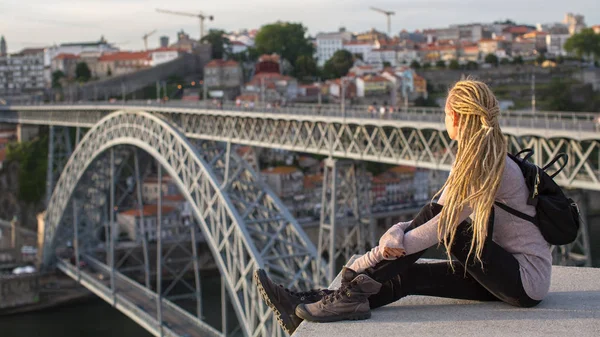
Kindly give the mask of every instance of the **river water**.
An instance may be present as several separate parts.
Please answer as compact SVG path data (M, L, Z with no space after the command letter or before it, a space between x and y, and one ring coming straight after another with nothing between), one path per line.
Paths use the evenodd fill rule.
M0 337L151 337L152 335L128 317L99 298L94 298L87 301L43 311L7 316L0 316ZM216 275L207 275L202 278L203 302L203 312L206 322L219 330L221 329L221 320L220 277ZM232 318L227 326L231 329L237 324L232 306L228 304L228 317Z

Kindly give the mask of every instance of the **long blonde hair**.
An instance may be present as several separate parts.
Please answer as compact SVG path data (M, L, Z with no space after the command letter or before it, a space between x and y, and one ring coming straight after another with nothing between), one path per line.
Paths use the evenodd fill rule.
M504 171L507 148L506 141L499 127L498 117L500 112L498 100L487 85L482 82L471 80L464 80L456 83L449 93L447 103L447 108L458 114L458 148L455 161L448 179L438 194L445 189L445 202L441 214L438 229L438 237L445 247L449 259L451 259L450 248L454 241L458 226L459 215L467 204L473 210L472 217L472 229L473 237L470 248L468 258L474 253L475 259L481 262L481 256L487 233L489 217L491 213L496 193Z

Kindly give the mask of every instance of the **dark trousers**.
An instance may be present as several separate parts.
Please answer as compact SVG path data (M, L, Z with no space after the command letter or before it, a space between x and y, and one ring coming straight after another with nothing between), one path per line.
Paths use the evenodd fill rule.
M380 292L368 298L372 309L394 302L407 295L422 295L462 299L486 301L495 301L500 300L512 305L520 307L533 307L541 302L532 299L524 292L518 262L513 255L492 241L494 214L492 210L487 238L481 257L482 263L475 262L474 253L467 259L473 235L470 222L464 221L458 227L454 242L450 249L453 261L429 263L414 263L422 256L425 251L418 252L395 260L383 261L366 271L372 278L383 284ZM441 212L442 206L437 204L428 204L422 209L406 232L411 230L425 223L436 215ZM453 272L450 263L455 267Z

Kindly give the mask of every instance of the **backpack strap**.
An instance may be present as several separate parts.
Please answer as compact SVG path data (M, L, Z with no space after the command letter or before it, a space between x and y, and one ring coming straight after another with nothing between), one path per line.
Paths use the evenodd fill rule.
M497 201L496 200L495 205L501 208L507 212L513 215L530 222L536 225L537 227L537 219L526 214L514 209L503 203Z
M553 178L557 175L563 170L566 165L568 161L568 155L564 153L560 153L551 160L547 165L542 168L545 171L556 162L560 159L564 157L564 162L557 171L553 173L550 177Z

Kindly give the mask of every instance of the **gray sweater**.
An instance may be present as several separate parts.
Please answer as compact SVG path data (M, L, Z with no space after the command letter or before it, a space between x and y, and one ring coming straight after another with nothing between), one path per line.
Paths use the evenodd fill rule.
M494 230L492 240L514 256L519 263L521 276L524 289L528 296L536 300L542 300L548 292L550 286L552 258L549 244L544 239L539 229L532 223L517 217L495 206ZM495 199L521 212L531 216L535 216L535 207L526 204L529 191L521 171L517 164L507 157L505 168ZM412 254L428 248L438 243L437 230L440 214L419 227L404 234L403 245L407 254ZM375 247L373 250L364 255L362 263L372 265L382 259L382 253L380 247ZM466 207L459 217L459 222L464 221L473 211ZM445 197L443 192L438 203L444 204ZM384 236L380 246L386 246ZM398 224L405 228L409 223Z

